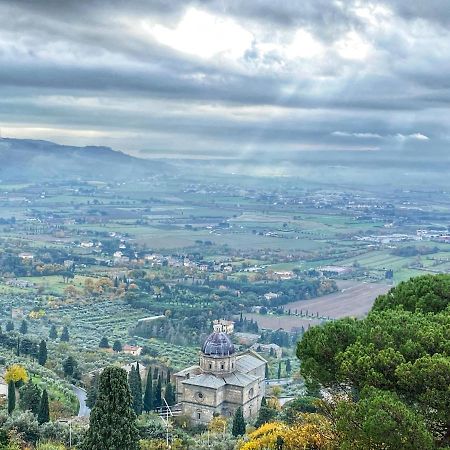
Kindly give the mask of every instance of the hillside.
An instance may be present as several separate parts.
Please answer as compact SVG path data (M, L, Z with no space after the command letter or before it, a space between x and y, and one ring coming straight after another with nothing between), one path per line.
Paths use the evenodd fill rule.
M106 147L98 147L92 146L80 147L60 145L52 142L39 140L28 140L4 138L0 140L0 181L12 181L58 179L105 179L109 180L116 179L127 179L154 174L167 168L167 164L156 161L146 161Z

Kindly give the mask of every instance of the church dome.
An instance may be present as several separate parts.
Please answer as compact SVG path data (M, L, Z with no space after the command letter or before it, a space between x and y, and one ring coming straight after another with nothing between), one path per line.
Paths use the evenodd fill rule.
M215 356L220 357L229 356L235 353L234 346L227 334L220 332L214 332L208 336L204 343L202 347L202 353L207 356Z

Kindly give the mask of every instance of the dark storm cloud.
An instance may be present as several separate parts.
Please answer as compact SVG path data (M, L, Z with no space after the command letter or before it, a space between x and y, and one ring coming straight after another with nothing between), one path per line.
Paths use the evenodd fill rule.
M309 146L384 150L431 147L444 150L449 139L450 59L450 35L445 26L450 21L450 9L446 0L373 2L317 0L290 1L272 0L237 1L209 0L192 2L167 0L145 1L94 0L87 2L76 0L0 1L0 15L3 19L0 34L0 118L4 127L30 136L33 129L48 129L47 138L64 135L64 130L79 131L81 136L91 130L105 133L94 142L100 144L103 135L114 132L121 147L126 149L129 143L126 132L139 133L139 139L129 147L155 149L210 148L212 153L238 146L280 151ZM252 34L252 42L242 55L203 57L160 43L154 32L156 25L175 31L187 11L193 8L231 21ZM310 34L313 43L300 44L298 49L289 47L300 28ZM67 133L67 140L74 139L73 133Z

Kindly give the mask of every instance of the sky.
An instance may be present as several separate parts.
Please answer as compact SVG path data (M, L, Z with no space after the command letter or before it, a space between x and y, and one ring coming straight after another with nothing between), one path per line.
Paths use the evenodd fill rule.
M375 1L337 0L209 0L195 2L183 0L89 0L0 0L0 129L3 137L43 139L74 145L107 145L136 155L199 158L254 158L264 154L285 159L303 152L335 152L340 155L356 152L397 153L401 155L430 155L437 160L450 157L450 6L448 0L383 0Z

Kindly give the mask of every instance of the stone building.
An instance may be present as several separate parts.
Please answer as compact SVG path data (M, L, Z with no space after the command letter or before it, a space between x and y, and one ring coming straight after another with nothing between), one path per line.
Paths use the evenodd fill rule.
M208 423L213 417L214 413L227 417L232 416L238 407L242 407L245 418L255 417L260 409L261 401L265 394L265 368L267 361L262 357L251 350L237 354L233 345L227 334L215 330L205 341L202 347L199 364L185 369L175 374L177 401L181 404L183 413L189 416L197 423Z

